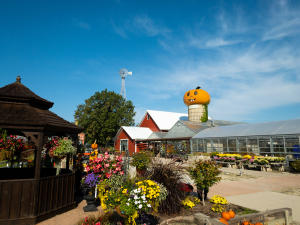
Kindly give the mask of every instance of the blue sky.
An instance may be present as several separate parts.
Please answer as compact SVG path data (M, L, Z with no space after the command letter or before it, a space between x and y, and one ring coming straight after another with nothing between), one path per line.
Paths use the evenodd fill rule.
M53 112L72 122L75 108L96 92L106 89L119 93L121 88L121 80L117 71L124 67L133 72L133 76L126 79L127 98L132 101L136 108L136 122L140 120L146 109L160 110L187 113L187 109L182 100L184 93L188 90L200 86L211 94L211 103L209 107L209 116L216 119L250 122L257 122L300 118L300 1L287 1L283 0L273 1L200 1L196 0L178 1L144 1L140 0L132 1L113 0L91 1L60 1L56 0L46 1L0 0L0 86L14 82L17 75L21 75L22 83L42 97L54 102Z

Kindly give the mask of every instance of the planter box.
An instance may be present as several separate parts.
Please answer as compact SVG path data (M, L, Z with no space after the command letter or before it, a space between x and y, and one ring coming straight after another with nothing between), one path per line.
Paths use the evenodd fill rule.
M228 221L230 225L235 225L240 224L240 222L245 220L249 221L254 224L257 222L260 222L264 224L273 225L287 225L292 224L292 210L289 208L279 208L281 209L270 210L268 211L238 216ZM161 222L160 225L225 225L217 219L210 218L210 217L201 213L195 213L194 215L188 216L180 216L166 220Z

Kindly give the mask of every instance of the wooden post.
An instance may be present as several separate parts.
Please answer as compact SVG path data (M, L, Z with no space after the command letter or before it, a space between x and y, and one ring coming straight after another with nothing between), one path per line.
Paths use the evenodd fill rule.
M35 174L34 178L37 179L41 178L40 177L41 161L41 154L43 146L44 133L43 132L39 132L38 134L37 143L37 148L35 160Z

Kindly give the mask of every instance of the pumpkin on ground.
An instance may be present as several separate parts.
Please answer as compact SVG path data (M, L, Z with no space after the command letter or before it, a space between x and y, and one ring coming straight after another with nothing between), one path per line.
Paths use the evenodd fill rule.
M243 221L242 225L249 225L252 224L248 221Z
M226 221L224 218L220 218L219 221L224 224L228 225L227 219Z
M184 102L187 106L197 104L205 104L205 105L209 104L210 100L210 95L204 90L200 89L200 87L196 87L198 88L187 91L184 95L184 99L183 97Z
M235 216L235 212L233 210L229 210L228 213L230 216L230 218L234 218Z
M223 211L225 212L222 212L221 216L222 214L222 218L223 218L227 221L231 219L231 217L229 213L230 212Z

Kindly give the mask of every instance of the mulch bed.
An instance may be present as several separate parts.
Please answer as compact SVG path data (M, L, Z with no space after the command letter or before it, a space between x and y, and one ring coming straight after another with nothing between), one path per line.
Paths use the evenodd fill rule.
M201 203L197 205L191 209L185 209L183 208L179 213L171 215L159 214L160 221L162 221L179 216L187 216L192 215L196 213L202 213L213 218L221 218L221 213L218 213L211 210L213 203L209 202L210 201L205 201L205 206L201 205L203 204ZM232 204L228 204L225 208L227 210L231 209L238 215L257 212L256 211L248 209L244 207Z

